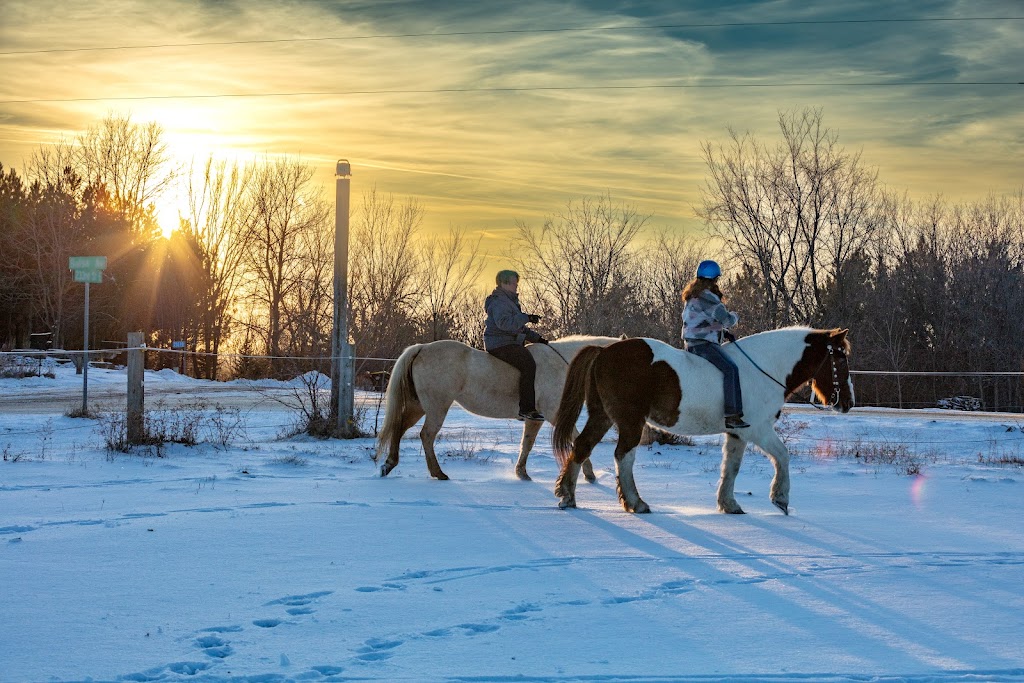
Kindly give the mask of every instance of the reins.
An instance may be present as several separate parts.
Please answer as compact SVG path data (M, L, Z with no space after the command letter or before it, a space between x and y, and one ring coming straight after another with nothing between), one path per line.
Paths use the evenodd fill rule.
M730 343L737 348L755 368L778 385L783 388L784 392L788 391L786 385L780 382L773 376L766 371L757 364L736 341Z
M827 360L831 361L833 383L832 392L829 403L819 406L815 401L816 394L812 386L809 404L819 410L825 410L826 407L831 408L838 406L841 398L833 345L827 343L828 357L823 359L819 365L811 375L811 381ZM731 342L747 359L755 368L778 385L783 388L784 392L788 393L787 387L766 371L757 364L736 341Z
M570 361L567 360L557 349L553 347L548 344L543 344L553 351L567 364L565 365L570 365Z

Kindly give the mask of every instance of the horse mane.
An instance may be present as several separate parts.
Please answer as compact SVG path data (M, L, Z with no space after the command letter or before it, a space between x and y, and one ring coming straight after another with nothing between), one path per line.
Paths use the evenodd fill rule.
M621 339L625 337L616 337L601 335L591 335L575 334L557 338L552 341L563 342L567 342L586 341L598 339Z

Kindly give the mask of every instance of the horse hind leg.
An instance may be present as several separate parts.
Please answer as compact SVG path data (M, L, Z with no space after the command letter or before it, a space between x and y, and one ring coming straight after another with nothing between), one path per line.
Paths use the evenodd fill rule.
M619 424L619 437L615 452L617 491L620 502L627 512L640 513L649 513L650 509L648 505L639 495L633 475L633 468L636 452L636 448L640 442L643 430L643 420L637 425L629 425Z
M528 457L531 450L535 443L537 435L543 424L541 421L527 420L524 423L520 452L515 468L515 473L519 479L526 481L531 481L531 478L527 472L526 466Z
M441 427L448 412L446 408L440 416L435 416L427 415L427 419L423 421L423 427L420 431L420 441L423 445L423 454L427 461L427 469L432 477L444 481L448 481L448 475L441 470L441 466L437 462L437 455L434 451L434 442L437 438L437 433L441 431Z
M745 514L735 499L734 490L735 480L738 474L746 446L746 441L731 433L727 433L723 446L723 454L720 478L717 495L717 502L719 511L730 514Z
M588 483L595 483L597 479L591 460L589 457L581 464L582 471L585 478Z
M389 447L389 453L387 459L381 467L380 472L381 477L385 477L398 466L400 455L400 441L405 432L415 425L424 414L418 405L407 405L402 416L401 425L401 429L396 431L393 435Z
M601 414L591 413L583 430L574 440L571 457L567 458L555 485L555 495L560 498L559 509L576 508L575 491L582 464L589 463L589 458L593 449L610 428L612 424L611 420L601 410Z

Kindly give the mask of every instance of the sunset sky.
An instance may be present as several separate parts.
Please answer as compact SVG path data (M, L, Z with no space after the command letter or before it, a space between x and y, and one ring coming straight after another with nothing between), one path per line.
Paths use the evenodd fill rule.
M441 2L386 0L191 2L0 0L0 162L21 172L33 149L79 133L110 113L130 115L135 123L159 121L174 152L183 162L208 155L245 161L264 155L288 154L316 164L329 191L337 158L351 161L353 205L366 189L421 199L429 230L459 226L482 233L492 254L506 245L517 218L534 226L572 200L606 193L652 215L650 226L699 230L693 210L706 174L699 143L725 139L728 126L775 141L778 111L811 106L823 108L825 124L839 132L840 143L879 170L881 182L920 198L940 193L956 201L1014 192L1024 186L1024 84L1024 2L978 0L709 2L580 0L575 2L459 0ZM170 194L161 204L161 216L173 215L175 198Z

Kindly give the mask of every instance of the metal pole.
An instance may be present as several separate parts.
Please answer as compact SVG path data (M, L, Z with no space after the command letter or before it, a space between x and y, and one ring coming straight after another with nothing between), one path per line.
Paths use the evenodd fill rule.
M88 379L89 353L89 310L90 282L85 282L84 305L84 321L83 362L83 387L82 410L82 415L88 415Z
M332 416L336 421L337 434L344 439L355 435L353 412L354 401L353 386L353 355L348 333L347 308L347 283L351 168L347 160L338 160L336 167L336 206L335 229L334 280L334 323L332 332L331 407Z

